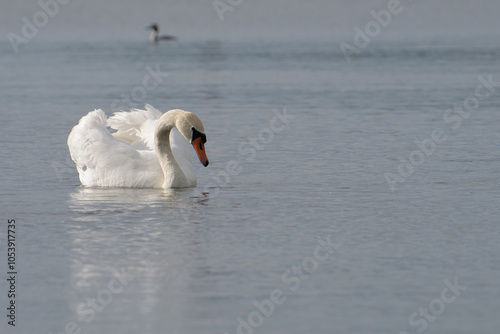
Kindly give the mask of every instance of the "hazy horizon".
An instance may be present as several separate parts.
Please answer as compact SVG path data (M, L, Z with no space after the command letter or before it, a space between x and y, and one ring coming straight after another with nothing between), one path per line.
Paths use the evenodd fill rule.
M316 37L338 39L353 36L355 27L364 28L367 22L374 20L370 11L380 12L387 9L390 0L375 1L319 0L307 2L296 0L255 1L243 0L239 1L233 0L231 5L226 0L176 1L161 2L149 0L140 2L111 0L104 3L94 1L60 0L59 8L54 9L54 0L41 0L26 2L3 1L0 16L0 30L3 41L9 42L8 33L22 35L23 17L33 23L33 16L42 10L41 4L47 4L55 14L44 23L43 16L38 16L42 23L35 39L80 39L84 40L103 39L136 40L144 39L149 36L144 27L153 22L160 23L161 33L176 35L183 39L273 38L296 39ZM470 1L456 0L430 1L400 0L401 12L391 18L390 24L384 27L377 38L435 36L496 36L500 30L500 21L497 16L500 11L500 2L491 0ZM215 7L214 3L225 4L218 12Z

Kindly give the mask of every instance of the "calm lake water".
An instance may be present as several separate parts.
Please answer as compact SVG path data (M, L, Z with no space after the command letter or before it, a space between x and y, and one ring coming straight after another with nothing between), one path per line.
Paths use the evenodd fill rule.
M498 224L500 189L500 85L484 86L483 81L499 82L500 47L488 41L427 39L411 41L388 41L367 47L348 64L336 41L325 40L278 42L182 41L154 46L146 42L31 42L16 56L8 43L0 44L1 79L0 84L0 166L2 277L6 277L6 221L14 218L17 225L17 316L15 329L7 324L7 282L0 283L1 333L316 333L497 333L500 323L500 231ZM204 123L208 140L206 146L210 166L203 168L193 155L199 187L179 190L135 189L82 189L65 143L72 127L89 111L101 107L108 115L120 108L143 107L146 102L165 112L176 107L195 112ZM158 87L145 90L142 80L155 71ZM449 111L454 104L466 102L469 110Z

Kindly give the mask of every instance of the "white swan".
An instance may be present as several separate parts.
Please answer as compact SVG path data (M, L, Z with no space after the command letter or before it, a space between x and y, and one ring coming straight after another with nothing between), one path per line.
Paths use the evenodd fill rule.
M203 125L197 116L190 112L178 109L168 111L164 114L147 104L144 110L133 109L129 112L118 112L108 119L101 109L90 112L80 120L70 133L67 141L71 157L76 165L82 185L90 187L128 187L151 188L180 188L196 186L196 177L191 159L188 142L192 144L201 163L206 167L209 163L205 151L204 145L206 138ZM117 131L112 134L107 127Z

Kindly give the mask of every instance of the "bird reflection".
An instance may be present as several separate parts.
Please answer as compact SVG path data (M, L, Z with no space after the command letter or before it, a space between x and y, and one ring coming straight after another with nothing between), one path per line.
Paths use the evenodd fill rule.
M195 189L138 189L116 188L79 188L69 195L68 207L74 213L73 218L66 228L72 247L67 250L70 259L71 307L74 313L72 317L82 324L92 318L93 309L97 320L101 309L112 317L119 319L138 311L141 316L137 323L137 332L148 323L153 323L159 319L149 317L159 309L168 309L170 313L160 320L181 326L185 316L184 312L191 307L187 296L193 293L192 281L208 270L204 254L209 247L206 233L210 224L203 224L202 216L210 202L210 197L202 194ZM118 273L124 273L131 277L126 285L119 285ZM124 287L119 293L110 295L110 287ZM171 305L176 305L175 310L171 310Z

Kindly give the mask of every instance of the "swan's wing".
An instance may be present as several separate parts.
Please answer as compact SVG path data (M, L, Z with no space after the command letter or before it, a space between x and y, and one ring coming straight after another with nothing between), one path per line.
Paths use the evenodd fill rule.
M180 133L176 128L172 128L170 136L170 143L174 157L177 162L184 173L189 183L196 185L196 176L193 165L192 158L193 147L189 143Z
M127 143L113 137L106 127L106 116L102 110L95 110L84 116L72 130L68 138L68 145L72 159L76 164L82 184L86 186L125 187L162 187L163 174L155 154L154 150L137 150Z
M114 113L114 115L108 119L107 126L117 131L112 134L115 138L122 140L128 143L133 147L137 149L147 149L154 150L154 132L157 121L161 116L161 112L150 105L146 103L145 110L133 109L128 112L123 111Z

